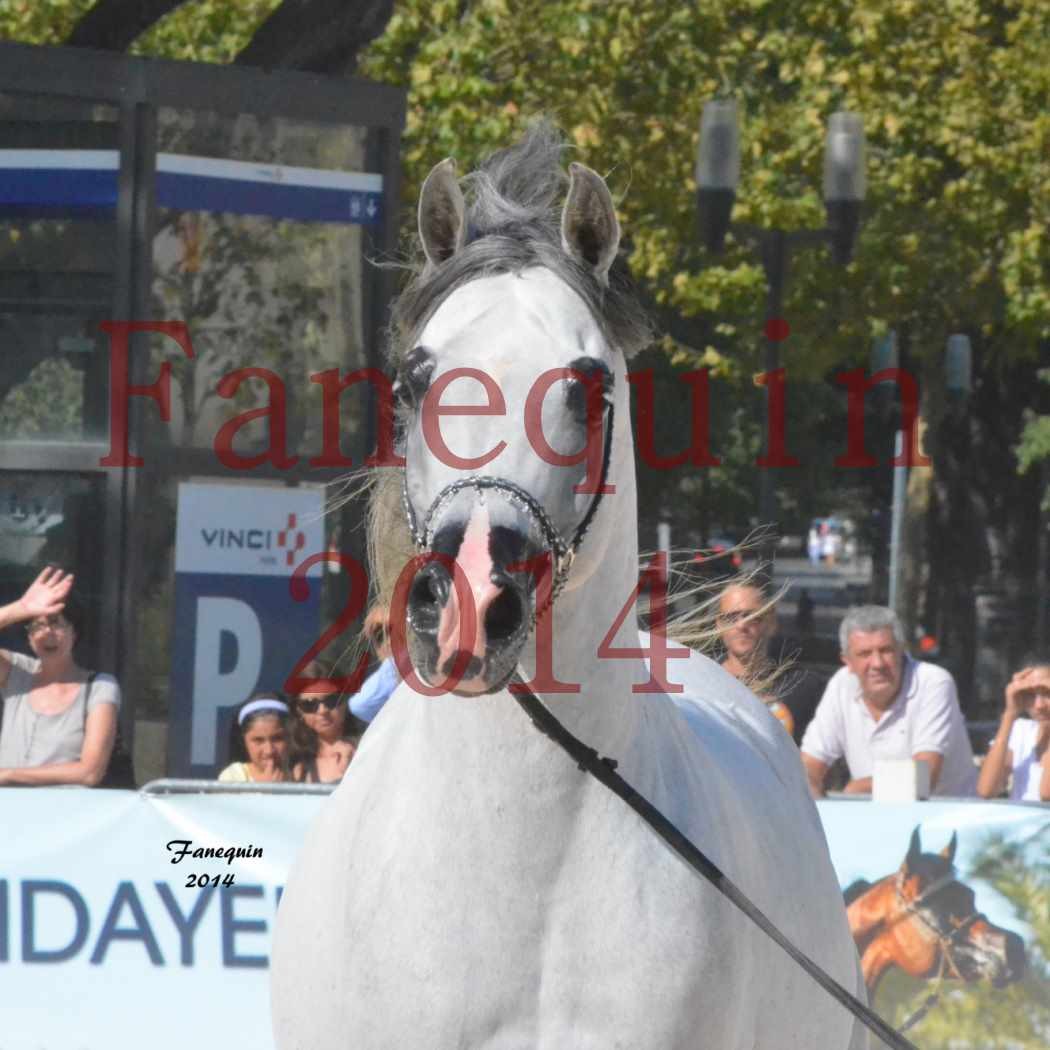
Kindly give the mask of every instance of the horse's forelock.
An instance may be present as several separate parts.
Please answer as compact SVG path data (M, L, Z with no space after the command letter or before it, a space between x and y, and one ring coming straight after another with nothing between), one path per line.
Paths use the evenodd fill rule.
M586 304L609 342L628 356L644 348L651 340L651 330L636 297L625 265L619 261L610 272L608 287L572 259L561 246L560 200L568 180L561 164L562 154L570 147L548 121L535 124L520 143L491 155L480 168L463 179L468 198L466 243L463 249L437 267L419 269L394 304L394 340L389 352L395 364L415 345L424 326L443 301L461 286L479 278L536 267L548 268L576 292Z
M468 221L481 231L493 231L509 223L530 222L536 220L548 220L568 181L561 164L562 156L570 147L548 120L535 123L519 143L494 153L474 172L467 176L464 182L470 198Z

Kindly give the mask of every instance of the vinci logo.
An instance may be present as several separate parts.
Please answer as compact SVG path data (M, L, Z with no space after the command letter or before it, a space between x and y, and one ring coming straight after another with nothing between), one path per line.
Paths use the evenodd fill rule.
M286 563L289 567L294 564L295 554L305 546L305 533L297 529L297 522L295 513L289 513L286 527L277 533L277 547L286 548Z
M214 549L258 551L265 558L266 553L276 548L285 550L287 566L294 564L297 553L305 547L306 539L305 533L297 528L297 514L288 513L286 526L278 531L256 528L227 528L201 529L201 536L206 547Z

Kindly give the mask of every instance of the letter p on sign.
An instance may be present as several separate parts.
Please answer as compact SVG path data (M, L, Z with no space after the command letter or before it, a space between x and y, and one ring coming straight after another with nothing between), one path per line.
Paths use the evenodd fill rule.
M193 764L213 765L223 757L216 754L219 710L240 704L254 691L262 668L262 631L258 617L249 605L240 600L222 597L200 597L197 602L191 725L191 760ZM224 670L221 662L223 635L230 636L236 647L236 656L231 667Z

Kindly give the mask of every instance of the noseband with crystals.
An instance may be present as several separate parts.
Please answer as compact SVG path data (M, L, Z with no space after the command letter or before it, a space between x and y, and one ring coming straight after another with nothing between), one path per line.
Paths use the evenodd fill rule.
M402 496L403 508L415 546L420 553L428 551L434 538L434 525L441 513L462 490L472 489L479 495L485 491L498 492L537 523L552 556L552 576L550 593L546 601L535 609L533 621L544 613L566 584L577 552L595 516L603 494L609 472L614 424L614 407L610 402L606 419L602 462L598 487L585 514L568 542L562 535L543 505L522 487L509 480L488 475L473 475L456 480L445 487L429 507L421 524L417 520L408 492L408 464L403 471Z
M955 978L963 980L962 975L954 954L958 939L983 915L975 910L951 929L945 929L938 914L925 904L926 899L941 888L955 880L953 875L948 875L936 880L928 886L913 900L908 900L903 893L903 873L898 872L894 885L898 902L908 916L917 920L932 936L938 943L941 954L941 976L949 969ZM933 919L927 912L933 911Z

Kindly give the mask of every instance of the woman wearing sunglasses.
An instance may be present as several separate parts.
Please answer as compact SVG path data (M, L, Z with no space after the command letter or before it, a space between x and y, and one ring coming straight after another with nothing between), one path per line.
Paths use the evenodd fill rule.
M348 710L345 695L328 688L306 689L293 700L292 742L295 755L292 776L295 781L309 783L333 783L341 780L356 750L357 740ZM306 667L306 677L320 679L332 678L331 670L314 662Z

